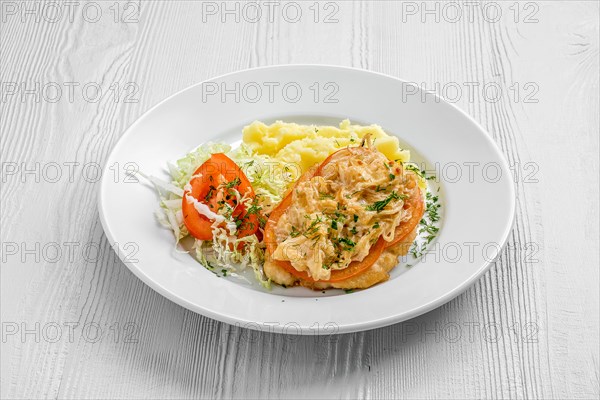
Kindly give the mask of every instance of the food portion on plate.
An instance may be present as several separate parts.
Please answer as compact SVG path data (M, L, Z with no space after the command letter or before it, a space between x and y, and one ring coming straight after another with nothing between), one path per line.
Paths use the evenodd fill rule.
M269 257L265 264L265 273L277 283L291 285L298 283L304 286L319 289L331 287L350 289L367 287L387 279L388 273L397 263L397 256L406 254L416 235L416 230L423 213L423 196L415 173L404 169L400 163L390 160L375 148L371 147L366 139L362 146L338 150L320 164L304 174L289 193L270 215L265 228L265 241Z
M267 287L274 283L287 287L299 285L318 290L337 288L349 290L367 288L389 279L389 273L398 263L398 257L412 251L414 255L433 240L438 228L434 224L439 221L437 198L429 191L424 173L410 162L410 152L400 148L398 139L387 134L377 125L359 126L344 120L339 127L304 125L280 122L269 125L257 121L244 128L242 144L233 150L228 144L204 144L170 166L171 183L149 177L159 191L161 210L158 214L159 221L174 232L177 242L187 237L194 243L188 248L200 263L219 276L235 276L245 279L239 272L251 267L257 280ZM414 242L419 234L425 234L421 243Z

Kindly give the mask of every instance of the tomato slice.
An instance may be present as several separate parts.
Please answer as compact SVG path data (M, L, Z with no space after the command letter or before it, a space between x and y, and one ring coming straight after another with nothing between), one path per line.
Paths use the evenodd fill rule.
M404 241L407 236L414 230L419 223L423 215L424 209L424 203L420 188L416 187L413 191L410 197L406 200L403 209L411 211L411 218L408 220L400 224L396 229L393 240L387 243L386 247L390 247ZM419 184L415 181L417 185Z
M212 212L217 213L220 207L229 206L232 210L232 216L238 226L236 234L239 237L249 236L257 232L259 226L257 213L249 214L245 204L239 203L235 191L239 192L240 196L245 195L254 200L255 194L249 180L237 164L224 154L218 153L213 155L195 171L190 182L191 190L185 190L182 202L182 211L185 225L191 235L200 240L212 240L212 228L213 220L198 212L193 203L188 201L187 196L189 195L201 203L205 204Z

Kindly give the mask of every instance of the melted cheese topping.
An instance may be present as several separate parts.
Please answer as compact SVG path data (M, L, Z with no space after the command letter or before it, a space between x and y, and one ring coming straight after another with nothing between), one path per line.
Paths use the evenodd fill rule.
M292 204L281 217L275 228L278 245L272 257L277 260L290 261L295 270L306 271L314 280L328 280L332 271L347 268L352 261L361 261L367 256L371 247L382 236L387 242L392 240L397 226L410 218L410 213L403 208L404 200L409 197L412 190L418 190L417 181L413 173L403 169L402 165L389 160L375 148L354 147L335 153L320 175L299 183L292 191Z

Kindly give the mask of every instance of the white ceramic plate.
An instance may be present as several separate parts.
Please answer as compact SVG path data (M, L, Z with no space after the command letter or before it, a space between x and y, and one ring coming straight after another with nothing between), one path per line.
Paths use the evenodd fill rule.
M326 334L359 331L383 326L409 319L444 304L472 285L488 268L506 241L512 226L515 207L515 193L508 165L489 135L471 118L454 106L405 82L385 75L354 69L329 66L297 66L291 65L253 69L225 75L191 87L165 100L146 113L125 132L108 158L99 193L99 212L106 235L123 261L134 274L160 294L189 309L215 319L253 329L296 334ZM443 219L438 237L428 254L411 267L395 268L389 281L368 289L347 294L342 291L315 292L303 288L264 290L256 285L248 285L235 278L219 278L204 268L189 255L175 251L173 234L156 223L157 196L151 186L131 181L124 171L138 169L147 174L167 179L166 162L179 158L200 144L209 141L235 142L240 140L242 127L255 120L326 124L338 124L344 117L361 124L377 124L400 139L416 161L435 173L440 189Z

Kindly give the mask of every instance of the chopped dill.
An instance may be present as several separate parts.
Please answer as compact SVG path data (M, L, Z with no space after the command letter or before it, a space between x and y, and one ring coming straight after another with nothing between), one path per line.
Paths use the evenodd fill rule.
M318 216L317 216L314 221L311 222L311 223L305 231L303 235L307 237L318 232L319 228L318 224L322 223L322 219Z
M292 226L292 229L289 235L293 238L297 237L302 233L294 226Z
M241 184L241 179L238 177L237 176L234 180L227 183L222 186L226 188L229 189L230 189Z
M419 234L425 234L422 240L418 243L415 241L410 251L414 258L418 258L423 255L427 247L435 238L439 232L439 228L436 224L440 219L439 210L441 206L438 202L439 198L437 195L434 195L430 192L426 192L426 209L422 218L419 224Z
M368 211L375 211L378 213L382 211L391 201L401 199L406 199L406 195L398 195L398 193L394 191L392 191L392 193L387 197L383 200L377 201L373 203L373 204L366 207L367 212Z
M346 245L345 246L345 250L350 250L355 247L356 243L351 240L347 238L338 238L338 243Z

